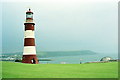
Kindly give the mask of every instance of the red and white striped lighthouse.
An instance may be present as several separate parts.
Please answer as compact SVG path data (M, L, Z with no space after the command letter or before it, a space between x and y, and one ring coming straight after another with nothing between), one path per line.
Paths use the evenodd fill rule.
M25 27L24 38L24 48L22 60L22 63L38 64L38 60L36 54L35 40L34 32L35 30L34 26L35 24L33 21L33 13L30 8L29 11L26 12L26 22L24 23Z

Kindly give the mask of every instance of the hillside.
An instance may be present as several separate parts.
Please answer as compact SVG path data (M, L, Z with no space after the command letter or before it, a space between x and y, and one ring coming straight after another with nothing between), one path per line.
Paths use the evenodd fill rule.
M79 51L56 51L42 52L37 52L37 55L41 57L51 57L64 56L69 56L82 55L90 55L97 54L95 52L88 50L83 50Z
M37 55L40 57L51 57L64 56L69 56L82 55L91 55L96 54L96 52L88 50L82 50L80 51L44 51L40 52L42 51L37 52ZM15 53L5 53L3 54L10 55L22 55L24 53L22 52L17 52Z

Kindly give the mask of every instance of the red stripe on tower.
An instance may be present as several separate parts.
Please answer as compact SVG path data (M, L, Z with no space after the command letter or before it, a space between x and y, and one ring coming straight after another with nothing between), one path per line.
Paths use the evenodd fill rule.
M34 30L34 25L36 24L32 23L24 23L25 27L25 31L28 30Z
M24 23L25 27L24 40L24 48L22 60L22 63L38 64L38 60L36 54L35 42L34 31L34 27L35 23L33 21L33 12L29 9L30 10L26 12L26 22Z

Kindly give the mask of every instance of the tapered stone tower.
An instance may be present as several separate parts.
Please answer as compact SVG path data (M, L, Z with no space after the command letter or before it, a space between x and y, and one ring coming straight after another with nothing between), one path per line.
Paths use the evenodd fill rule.
M35 28L34 29L35 25L34 27L35 23L33 21L33 13L30 8L29 11L26 12L26 22L24 23L25 27L24 25L25 29L24 36L24 48L22 60L22 63L36 64L38 64L38 60L36 54L35 40L35 38L34 34Z

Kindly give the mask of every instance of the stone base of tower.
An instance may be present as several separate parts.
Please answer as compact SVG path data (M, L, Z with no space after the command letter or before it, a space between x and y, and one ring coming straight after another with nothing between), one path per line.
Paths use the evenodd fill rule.
M34 64L38 64L38 60L36 55L23 55L22 59L22 63Z

